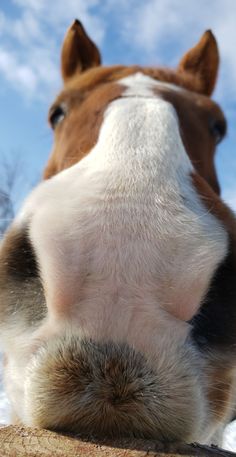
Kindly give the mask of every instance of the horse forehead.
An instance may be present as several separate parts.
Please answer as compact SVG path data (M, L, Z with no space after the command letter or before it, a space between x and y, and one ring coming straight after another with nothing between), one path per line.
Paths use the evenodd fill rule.
M125 77L119 80L118 83L123 85L126 87L126 91L124 91L123 96L138 96L138 95L150 97L151 96L156 97L160 96L158 89L162 90L165 89L180 92L184 90L181 87L174 84L157 80L150 76L139 71L131 75Z
M59 96L56 102L61 103L67 99L71 98L79 103L83 100L92 95L93 102L95 107L101 102L107 102L108 104L114 92L114 97L127 95L127 87L129 91L128 95L141 95L149 97L150 95L155 96L159 96L158 89L163 92L163 90L171 92L172 91L181 93L191 93L189 90L185 89L177 84L158 80L158 76L153 76L144 68L140 68L136 70L130 69L131 73L125 74L117 77L116 73L114 68L114 73L109 74L109 78L105 72L104 77L96 79L96 72L93 79L86 81L75 78L70 84L66 85L64 89ZM118 87L120 93L118 95Z
M71 85L67 85L59 96L55 103L55 106L64 104L68 108L68 112L72 114L73 118L68 119L55 136L55 141L53 152L44 172L44 178L48 178L79 161L87 155L98 140L100 131L104 121L104 113L114 100L129 97L142 97L148 99L152 98L160 102L165 99L165 92L179 92L183 90L177 85L159 81L153 77L144 73L141 69L123 77L113 80L100 79L98 83L86 90L80 87L79 81L74 81ZM166 104L172 104L170 100Z

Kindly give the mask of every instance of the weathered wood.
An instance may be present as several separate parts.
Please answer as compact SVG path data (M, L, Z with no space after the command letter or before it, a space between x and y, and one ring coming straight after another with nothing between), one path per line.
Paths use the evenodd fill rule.
M98 442L92 438L90 441L83 439L55 433L45 430L16 426L8 426L0 429L0 457L78 457L82 456L87 457L175 457L183 456L188 457L229 457L236 456L236 453L229 452L215 447L211 447L194 444L190 445L163 444L156 441L134 440L127 439L102 442Z

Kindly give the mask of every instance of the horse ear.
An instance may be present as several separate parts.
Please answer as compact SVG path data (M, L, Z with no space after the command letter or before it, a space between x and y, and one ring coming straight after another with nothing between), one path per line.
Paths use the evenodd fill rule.
M201 93L207 95L211 95L213 91L216 81L218 71L219 61L219 55L217 43L215 38L213 34L209 29L203 35L197 45L191 49L185 54L180 62L177 70L180 72L191 73L196 79L196 90Z
M76 20L74 22L67 32L63 43L61 55L61 69L63 80L65 81L72 77L75 73L79 73L84 71L92 67L100 65L101 61L100 53L96 46L91 39L90 39L80 21Z

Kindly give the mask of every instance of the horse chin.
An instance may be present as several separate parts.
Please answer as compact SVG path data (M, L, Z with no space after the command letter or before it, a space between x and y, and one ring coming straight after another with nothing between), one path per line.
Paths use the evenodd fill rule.
M158 365L153 368L145 356L128 345L109 342L99 343L86 339L80 340L72 335L65 335L50 339L35 355L26 370L25 391L25 405L24 420L28 425L55 430L104 437L121 437L125 436L158 440L191 442L201 439L206 417L204 394L200 387L199 370L194 362L192 348L186 346L179 352L178 361L170 358L170 348L159 360Z

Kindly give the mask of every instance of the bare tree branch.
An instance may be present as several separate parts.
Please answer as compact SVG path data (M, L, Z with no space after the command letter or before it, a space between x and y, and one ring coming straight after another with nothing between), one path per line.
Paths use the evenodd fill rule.
M15 214L15 208L19 203L26 192L28 192L36 183L36 179L33 178L32 183L29 177L27 180L24 172L25 168L19 154L14 154L7 157L3 155L0 160L0 240L9 225L14 218Z

